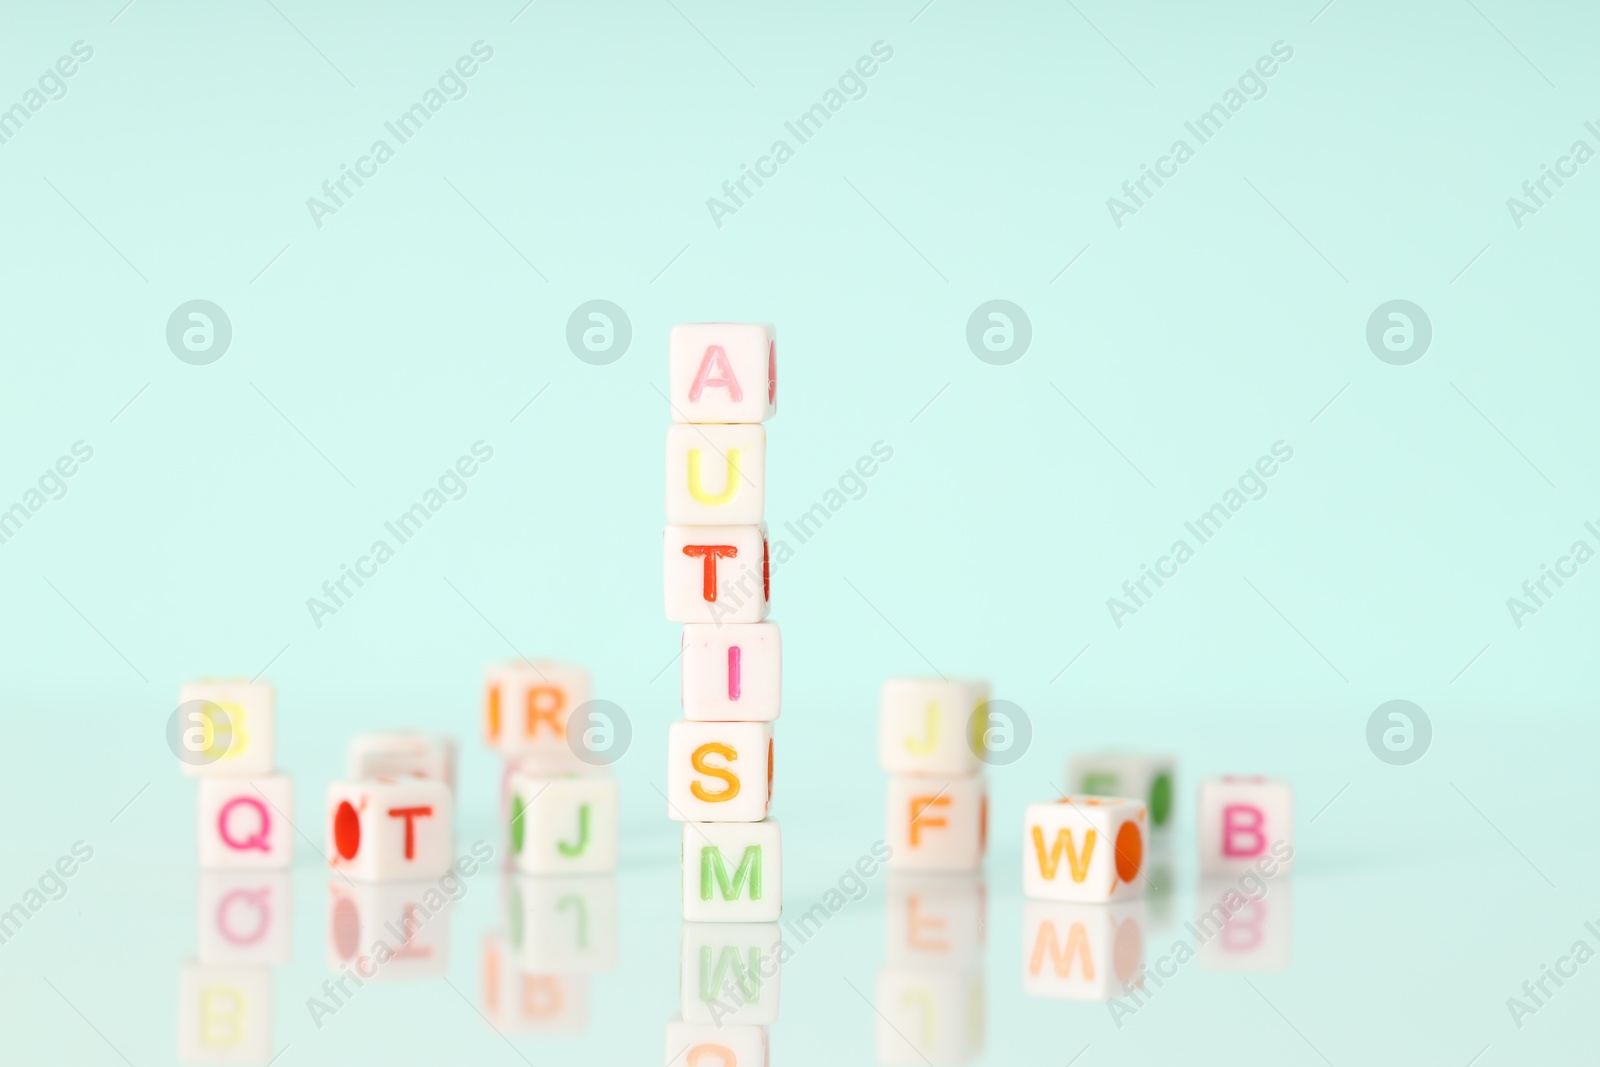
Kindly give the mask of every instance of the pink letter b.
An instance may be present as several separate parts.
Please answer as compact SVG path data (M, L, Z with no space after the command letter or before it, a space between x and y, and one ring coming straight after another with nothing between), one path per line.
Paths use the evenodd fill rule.
M1265 851L1266 839L1261 830L1265 820L1264 814L1260 808L1247 804L1229 804L1223 808L1223 854L1228 857L1254 857ZM1241 838L1250 839L1247 844L1240 845Z

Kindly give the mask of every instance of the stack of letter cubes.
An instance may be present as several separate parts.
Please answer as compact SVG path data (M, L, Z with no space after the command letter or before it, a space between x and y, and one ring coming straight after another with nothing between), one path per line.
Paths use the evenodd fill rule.
M485 943L485 1003L497 1026L522 1033L579 1033L587 1023L588 975L614 968L617 949L617 900L614 876L620 852L620 811L618 787L605 759L586 744L592 706L591 677L583 667L558 661L521 659L490 667L486 677L485 737L506 759L501 799L505 841L513 871L504 888L505 933Z
M363 982L416 980L442 976L448 971L450 901L456 894L442 891L474 872L485 855L453 857L453 817L457 754L453 737L409 731L356 734L347 747L345 777L330 784L327 806L328 855L335 873L328 879L328 968L338 976L322 990L322 1008L336 1010Z
M613 873L616 867L619 849L619 804L617 784L604 763L590 763L583 739L591 696L590 674L582 667L552 660L518 660L490 667L486 679L485 723L487 740L507 758L502 801L511 865L519 872L535 875L589 875Z
M198 959L183 962L179 980L179 1060L186 1063L265 1062L272 1056L272 965L288 962L292 945L289 867L293 842L291 780L275 772L274 690L267 681L205 680L182 685L174 740L185 774L198 778Z
M980 866L987 844L987 793L982 755L987 726L986 709L990 691L986 682L898 677L885 682L880 705L879 763L889 773L887 825L887 842L893 851L888 865L899 871L974 871Z
M666 446L665 608L668 620L682 624L681 719L669 727L667 789L669 818L682 822L683 1005L681 1015L668 1026L669 1061L696 1064L715 1051L722 1062L765 1063L765 1024L776 1018L777 960L761 956L780 942L781 848L779 826L767 820L772 790L773 724L780 714L781 648L778 626L767 621L770 582L765 517L765 421L775 413L776 357L773 327L758 324L706 323L675 326L669 338L668 392L672 419Z

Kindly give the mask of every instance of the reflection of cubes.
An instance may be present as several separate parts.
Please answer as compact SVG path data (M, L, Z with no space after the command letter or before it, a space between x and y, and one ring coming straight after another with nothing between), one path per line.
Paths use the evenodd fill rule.
M1023 852L1025 893L1029 898L1086 902L1121 900L1142 893L1147 833L1147 813L1143 801L1081 796L1062 797L1058 802L1031 804L1025 810Z
M878 1062L885 1065L949 1067L970 1062L983 1050L985 1030L985 994L982 968L932 968L920 965L912 967L887 966L879 971L875 996L878 1017L876 1045Z
M1143 987L1144 961L1144 908L1142 900L1107 905L1030 900L1024 906L1023 991L1030 996L1080 1000L1105 1000L1134 992Z
M1067 788L1070 793L1108 797L1126 797L1142 800L1148 806L1151 835L1161 834L1172 826L1175 779L1175 762L1170 756L1107 752L1073 757L1069 762Z
M413 731L359 733L350 740L348 748L346 777L350 779L415 776L441 781L454 790L456 774L456 747L454 739L446 735L422 733Z
M892 775L966 776L978 774L984 765L978 754L982 749L985 719L976 716L977 709L989 699L989 688L986 682L916 678L894 678L886 681L881 692L879 722L879 762Z
M948 778L893 775L888 782L886 841L893 851L887 866L898 871L970 872L980 867L987 843L987 782L980 776Z
M202 963L266 965L288 963L292 952L292 896L290 875L284 871L203 871L199 877L196 908L198 957Z
M782 907L782 867L781 830L776 821L752 823L685 823L682 835L681 869L683 917L693 922L729 922L766 923L778 920Z
M734 1025L720 1026L685 1023L676 1015L666 1025L666 1067L768 1067L770 1062L767 1031L765 1027L752 1025Z
M292 782L285 775L265 775L251 778L204 778L199 782L197 808L198 816L197 836L199 864L203 869L290 867L294 843Z
M272 1059L272 970L261 967L205 965L187 960L180 968L178 1018L178 1061L188 1064L265 1065Z
M509 831L513 862L517 869L528 873L569 875L614 872L619 852L619 805L616 779L598 776L571 776L560 778L541 778L518 774L510 780Z
M1201 782L1196 830L1202 876L1237 874L1270 856L1287 873L1293 853L1293 808L1292 787L1286 780L1252 776L1221 776Z
M729 1024L769 1025L778 1018L782 934L776 923L707 923L685 922L682 927L681 962L681 1016L685 1022L718 1026Z
M376 979L399 981L442 976L448 971L449 923L452 902L436 882L365 884L352 884L337 876L329 879L329 925L328 960L331 970L352 972L363 981Z
M890 874L887 886L886 915L887 957L892 964L976 965L981 959L985 938L985 888L981 876L957 874L897 874Z
M199 777L270 775L275 768L275 697L271 683L238 679L206 679L181 685L177 743L185 750L180 760L184 775Z
M574 710L591 700L590 674L583 667L558 661L521 659L491 665L485 672L485 733L488 743L507 757L530 762L529 770L541 769L547 773L565 770L581 770L586 767L569 746L566 726Z
M485 1014L497 1029L507 1033L563 1035L582 1034L587 1028L589 993L587 979L581 976L526 973L520 970L508 945L499 933L486 934L483 944L482 992Z
M1194 928L1200 941L1199 956L1204 967L1215 970L1282 971L1290 966L1292 934L1292 893L1290 879L1253 878L1247 875L1240 879L1205 879L1200 886Z
M615 969L618 949L618 907L616 879L605 876L534 876L518 874L511 880L507 897L507 937L522 970L535 973L569 974L606 972Z
M444 782L415 778L380 778L350 782L332 781L327 792L327 839L330 864L349 878L367 882L407 881L441 877L451 866L453 796Z

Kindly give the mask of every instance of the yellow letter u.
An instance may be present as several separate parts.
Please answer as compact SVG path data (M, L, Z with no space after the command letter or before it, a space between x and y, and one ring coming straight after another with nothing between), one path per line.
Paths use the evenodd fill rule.
M688 454L688 484L691 495L696 502L712 506L720 506L731 502L738 495L741 466L741 449L730 449L727 454L727 469L725 486L721 493L713 495L705 491L702 485L701 472L701 449L691 449Z

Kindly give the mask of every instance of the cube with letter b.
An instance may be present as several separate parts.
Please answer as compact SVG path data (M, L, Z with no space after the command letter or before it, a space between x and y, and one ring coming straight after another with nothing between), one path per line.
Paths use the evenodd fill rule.
M1286 873L1293 855L1293 791L1288 781L1257 776L1220 776L1201 782L1196 832L1202 875L1224 875L1245 870L1271 854Z

